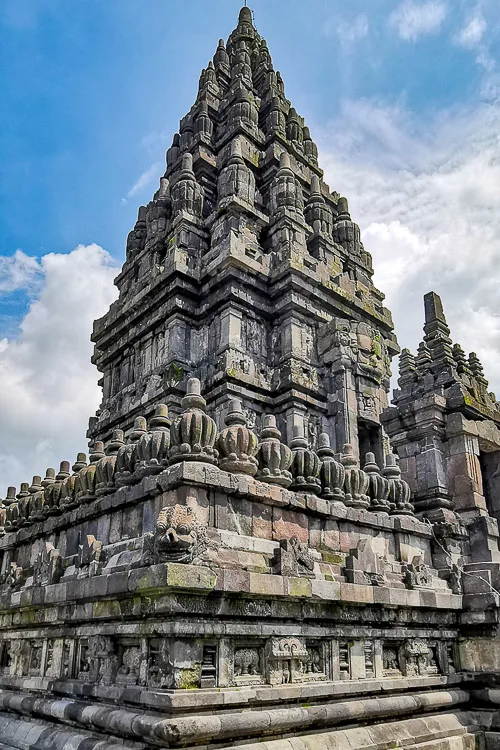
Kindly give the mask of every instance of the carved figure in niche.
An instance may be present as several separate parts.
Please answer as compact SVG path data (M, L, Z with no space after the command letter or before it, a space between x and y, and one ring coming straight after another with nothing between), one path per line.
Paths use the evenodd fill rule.
M304 665L308 658L308 652L303 642L299 638L291 637L286 638L272 638L268 648L268 656L269 682L272 684L285 684L303 681Z
M358 544L358 548L351 550L346 559L345 574L347 582L363 585L379 586L384 585L385 579L385 567L384 560L375 554L371 545L371 540L367 539L362 539Z
M11 667L10 674L13 676L21 676L27 672L28 662L30 654L30 643L25 639L20 639L11 641Z
M397 676L401 675L398 657L398 646L383 646L383 665L384 675L389 676Z
M305 662L305 673L311 675L320 674L324 672L324 659L323 648L321 644L313 642L307 642L307 650L308 656Z
M273 560L273 573L284 576L294 576L314 577L314 558L307 544L301 543L297 537L293 537L288 540L281 540L279 548L275 552Z
M97 540L94 535L85 535L82 544L79 544L78 551L77 565L81 573L81 577L90 577L100 574L105 560L105 555L102 542Z
M428 674L435 674L439 672L435 654L431 646L425 641L421 639L407 640L400 648L399 653L399 660L403 674L406 676L422 676Z
M234 656L234 676L237 677L250 675L251 676L256 676L261 674L259 648L245 648L235 649Z
M139 674L141 662L141 651L139 645L136 644L130 645L124 647L121 658L121 664L117 672L116 683L137 684L139 678Z
M164 688L168 686L170 679L168 661L167 646L166 641L157 639L152 639L149 643L148 670L148 685L157 688Z
M147 565L165 562L190 563L201 558L209 547L216 547L209 540L207 534L207 528L199 522L193 509L187 506L176 504L176 505L164 508L160 511L153 534L144 535L144 544L143 563Z
M101 682L104 684L112 684L116 673L116 664L117 660L112 640L108 637L97 635L81 641L80 646L79 659L80 663L79 668L79 679L91 682Z
M27 570L19 566L14 562L11 562L6 572L5 580L8 586L11 590L16 591L20 589L25 584L27 577Z
M423 562L423 558L420 556L414 556L412 562L406 564L404 572L404 580L407 587L411 589L420 588L428 588L432 586L432 575L427 565Z
M63 573L63 567L62 558L58 550L51 543L46 542L39 553L34 564L33 581L33 585L49 585L58 583Z

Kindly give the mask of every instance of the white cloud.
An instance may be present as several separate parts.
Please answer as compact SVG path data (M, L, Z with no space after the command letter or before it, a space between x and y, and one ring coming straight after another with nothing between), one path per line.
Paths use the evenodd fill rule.
M476 48L481 42L487 28L486 21L480 9L477 9L473 15L464 26L456 37L456 42L460 45L467 48L472 49Z
M38 287L41 280L41 267L36 258L26 255L23 251L18 249L12 256L0 256L0 293L7 294L23 289L29 293L34 292Z
M78 247L68 254L46 254L37 264L42 283L38 296L32 303L20 326L19 336L12 341L0 340L0 413L2 417L0 428L0 493L8 485L19 486L21 481L30 481L33 475L43 473L48 465L57 468L62 459L74 461L77 452L86 449L85 435L89 416L97 409L101 396L97 385L98 373L90 361L92 350L90 335L93 320L104 314L117 294L112 281L117 272L108 253L96 244ZM27 284L31 281L28 273Z
M386 304L392 310L400 345L415 349L422 335L424 294L432 289L441 295L454 341L480 356L493 389L500 393L500 233L500 101L483 104L475 109L440 113L433 122L419 122L400 109L373 102L347 102L340 119L324 135L322 163L331 187L348 196L353 217L361 224L365 246L373 255L376 283L387 296ZM331 132L345 134L333 153Z
M369 35L369 22L366 14L360 14L351 21L339 20L335 17L330 18L326 23L324 27L324 31L325 35L330 37L334 35L337 35L343 47L348 49L357 42L365 38Z
M437 33L440 29L447 14L447 7L445 3L440 0L427 0L423 2L414 2L414 0L404 0L395 10L389 18L389 24L404 41L414 41L422 36Z
M161 162L155 162L144 172L140 176L121 201L125 203L132 197L140 193L148 187L152 185L160 173L162 168Z

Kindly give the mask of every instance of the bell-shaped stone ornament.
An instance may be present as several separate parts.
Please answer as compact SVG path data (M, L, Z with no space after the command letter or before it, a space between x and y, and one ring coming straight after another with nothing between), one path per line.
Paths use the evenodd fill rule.
M322 488L321 493L322 497L337 501L343 502L345 496L344 489L345 469L343 465L335 459L335 455L330 444L330 436L326 433L321 433L319 437L319 446L317 454L321 461L320 478Z
M96 498L96 480L97 462L105 456L104 449L104 443L96 440L89 456L89 464L81 469L78 476L76 491L77 500L78 504L90 502Z
M368 496L369 481L368 477L363 470L359 468L358 463L353 453L351 444L345 444L343 450L342 463L345 469L345 476L344 485L345 497L344 501L347 506L352 507L366 509L370 507L370 499Z
M78 506L78 494L79 488L77 485L77 480L79 472L86 466L86 453L78 453L75 464L72 466L73 474L65 478L61 484L60 501L59 505L61 510L66 511Z
M136 449L136 457L135 470L136 476L140 478L147 475L157 474L163 471L168 462L168 453L170 445L170 427L171 423L169 418L167 405L163 404L156 405L154 416L150 420L149 430L139 439Z
M247 420L242 408L242 404L237 398L230 401L228 414L225 419L226 428L220 433L217 442L217 446L219 453L219 465L222 470L235 474L243 474L253 476L258 472L258 463L255 457L259 448L257 436L247 427Z
M16 488L12 486L8 486L6 496L2 501L2 505L6 508L16 501Z
M386 463L383 471L383 475L388 481L390 489L389 494L390 511L392 515L414 515L414 508L410 501L411 499L411 490L408 484L401 476L401 470L397 462L397 457L393 454L386 455Z
M45 518L51 515L56 515L61 512L60 503L60 498L62 482L68 477L70 476L70 464L66 461L61 461L59 472L56 474L54 482L49 482L44 488L44 499L43 514Z
M137 445L140 439L147 434L147 425L145 417L136 417L134 424L134 428L130 434L127 443L119 448L117 455L115 477L117 486L124 486L136 483L140 479L134 474L137 457Z
M281 441L281 434L276 425L276 419L274 415L264 415L263 420L263 426L260 436L260 441L257 456L259 469L258 467L257 479L270 484L276 484L286 488L289 487L292 481L292 475L289 469L292 463L293 456L290 448Z
M389 513L390 509L389 494L390 488L388 480L382 474L373 453L369 452L366 455L363 469L369 480L368 494L370 498L370 509L379 512Z
M18 528L28 524L29 523L30 503L32 493L30 493L30 487L34 487L32 482L31 486L29 483L21 483L20 490L17 496L19 512L18 523Z
M31 523L44 520L43 508L44 504L44 489L41 478L40 476L34 476L29 491L30 495L29 502L28 521Z
M181 400L185 411L174 422L171 428L171 445L169 463L172 464L184 461L198 461L213 464L217 462L218 453L214 447L217 435L217 429L215 421L205 412L206 402L201 395L200 381L196 378L192 378L188 380L186 396Z
M96 465L96 495L99 496L112 493L116 490L115 481L115 470L118 451L124 444L124 434L122 430L118 429L113 431L112 438L105 447L105 456L98 461Z
M308 443L304 435L304 424L294 425L293 432L293 438L290 445L292 452L292 460L291 471L293 479L291 489L301 492L311 492L317 494L321 493L321 482L319 477L321 465L320 460L316 452L309 448Z
M16 502L16 488L12 486L7 488L6 497L1 501L0 506L0 536L2 536L10 529L6 528L7 513L9 506Z
M16 530L20 527L19 502L16 498L15 501L8 505L5 511L5 523L4 527L6 532L11 532Z

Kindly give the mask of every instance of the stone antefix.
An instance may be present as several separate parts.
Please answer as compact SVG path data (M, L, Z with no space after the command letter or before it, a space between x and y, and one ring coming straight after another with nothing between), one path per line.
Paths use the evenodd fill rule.
M416 353L403 350L393 406L388 404L391 358L399 352L390 315L372 281L372 263L345 199L325 185L311 133L286 97L283 82L246 6L226 44L222 40L200 78L197 99L173 138L158 189L128 236L124 266L116 281L120 297L94 326L95 363L102 374L103 401L88 427L89 452L8 490L0 506L0 748L98 750L245 747L249 750L363 749L492 750L500 748L500 633L500 406L489 389L478 357L453 344L440 299L434 292L426 296L424 338Z

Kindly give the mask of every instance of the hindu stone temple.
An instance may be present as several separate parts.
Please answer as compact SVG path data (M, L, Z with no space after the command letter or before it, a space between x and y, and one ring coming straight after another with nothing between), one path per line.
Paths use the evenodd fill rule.
M128 236L125 263L116 281L120 297L93 327L94 361L101 374L102 405L88 425L89 451L7 491L0 508L0 750L134 750L244 747L248 750L498 750L500 746L500 545L500 409L476 355L453 343L440 298L432 292L425 296L424 336L417 353L401 352L399 385L389 405L390 361L400 351L383 295L372 283L372 263L345 199L325 184L311 133L291 102L246 6L226 44L222 39L200 78L197 99L174 136L159 187Z

